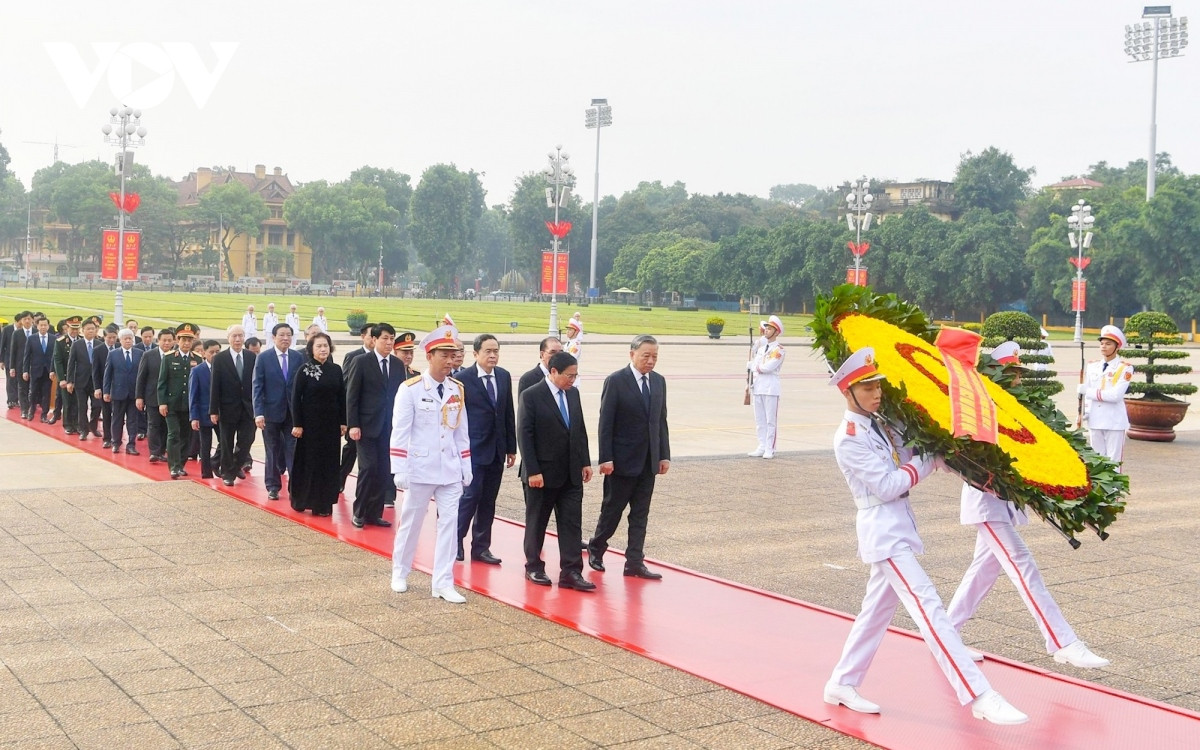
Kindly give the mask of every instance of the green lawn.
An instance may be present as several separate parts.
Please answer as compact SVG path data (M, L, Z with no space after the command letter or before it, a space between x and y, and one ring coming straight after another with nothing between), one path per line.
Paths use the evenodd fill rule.
M528 334L544 332L549 319L549 304L532 302L386 299L341 297L277 296L138 291L124 293L124 317L137 319L141 324L170 325L185 321L219 329L240 321L247 305L254 304L260 321L268 302L274 302L281 320L293 302L305 324L311 320L318 306L324 306L332 332L346 332L345 317L349 309L364 309L372 322L387 321L400 330L427 331L436 326L448 311L460 329L467 332L510 332L513 320L519 324L515 332ZM650 311L641 311L634 305L597 305L581 308L559 303L559 325L564 329L573 312L581 311L586 333L633 335L640 333L707 336L705 323L713 311L677 312L657 307ZM103 314L110 321L113 309L113 293L106 291L33 290L17 287L0 288L0 317L8 318L21 309L39 310L55 321L72 313ZM726 320L724 336L744 336L751 325L757 328L758 319L745 314L715 313ZM783 316L787 335L801 335L812 316Z

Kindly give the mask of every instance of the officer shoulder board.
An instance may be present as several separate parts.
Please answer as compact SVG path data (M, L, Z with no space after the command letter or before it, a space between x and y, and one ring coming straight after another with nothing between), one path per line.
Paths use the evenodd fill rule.
M847 420L846 423L845 434L849 436L856 436L856 424L852 421Z
M411 386L415 385L421 381L421 377L419 374L410 378L404 382L404 386Z
M465 402L465 389L463 386L462 382L451 376L447 376L447 380L453 383L458 387L459 393L459 398Z

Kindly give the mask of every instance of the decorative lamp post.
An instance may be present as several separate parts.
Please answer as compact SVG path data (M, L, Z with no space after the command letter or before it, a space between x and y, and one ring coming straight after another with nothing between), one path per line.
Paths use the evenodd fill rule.
M1081 198L1071 209L1071 214L1067 219L1070 247L1077 252L1076 257L1068 259L1076 269L1076 277L1072 285L1072 308L1076 314L1075 323L1074 342L1078 343L1081 356L1080 383L1084 382L1086 363L1083 340L1082 313L1086 308L1086 282L1083 275L1084 269L1089 265L1091 258L1083 256L1083 250L1091 248L1095 218L1091 215L1092 208ZM1083 395L1079 399L1079 409L1076 426L1081 427Z
M117 203L118 216L117 273L115 290L114 311L114 322L120 325L124 319L123 312L123 267L125 243L125 231L126 215L136 209L137 201L128 201L126 195L126 178L132 167L132 153L129 149L143 145L147 130L140 122L141 111L128 106L110 108L110 122L102 126L101 131L104 135L105 142L119 147L119 154L117 160L117 168L120 178L120 191Z
M591 103L592 107L586 110L585 117L585 128L596 130L596 160L594 186L589 286L588 297L598 297L598 289L596 281L596 270L598 250L598 230L599 172L600 132L602 128L612 124L612 111L606 99L593 99Z
M1155 190L1156 168L1156 118L1158 63L1160 57L1179 57L1188 42L1188 19L1171 17L1171 6L1145 6L1141 18L1150 20L1125 26L1125 53L1131 58L1130 62L1152 61L1151 116L1146 192L1147 201L1153 197Z
M865 176L859 182L851 185L851 192L846 195L847 209L846 217L849 230L855 231L856 241L847 244L854 257L854 267L848 270L848 282L860 286L867 286L867 269L861 266L861 261L870 246L869 242L864 243L861 238L862 232L870 230L873 215L870 211L874 198L869 189L869 182Z
M553 237L552 247L551 296L551 306L549 328L549 335L558 335L557 293L558 285L558 264L559 242L569 231L571 227L570 222L559 222L559 210L568 200L575 178L574 174L569 165L569 155L562 152L562 145L557 145L554 153L548 154L549 165L543 174L552 186L546 189L547 206L554 209L554 223L547 222L547 226Z

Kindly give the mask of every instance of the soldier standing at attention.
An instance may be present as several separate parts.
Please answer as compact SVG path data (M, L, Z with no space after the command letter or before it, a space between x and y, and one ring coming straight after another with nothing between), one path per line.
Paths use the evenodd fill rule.
M395 536L391 588L399 594L406 591L422 523L432 498L436 502L437 524L432 581L432 596L451 603L464 604L467 599L453 587L453 566L457 547L458 507L463 490L473 480L468 422L461 384L449 376L453 355L461 346L456 328L445 325L426 335L421 343L428 361L427 371L404 382L395 397L390 444L391 470L396 488L406 490L400 513L400 524Z
M182 323L175 331L178 349L162 356L157 388L160 414L166 419L167 433L167 451L168 465L172 480L187 475L183 462L183 453L191 446L191 431L189 401L189 379L192 368L202 362L203 358L191 352L192 345L199 331L198 327L189 323Z
M1129 423L1124 398L1134 372L1134 366L1119 356L1119 349L1126 347L1126 338L1122 330L1112 325L1104 325L1101 330L1099 338L1101 359L1089 362L1086 368L1084 383L1079 386L1078 394L1085 399L1090 445L1097 452L1120 464Z
M58 391L56 407L50 421L54 422L61 417L64 424L64 429L73 429L78 422L76 415L77 409L75 396L65 387L70 380L67 376L67 366L70 353L74 344L80 337L82 318L77 315L67 318L60 326L60 334L57 338L53 359Z
M747 454L752 457L773 458L776 448L779 406L779 398L781 393L780 372L784 360L785 352L778 340L783 331L783 324L777 316L771 315L763 328L763 344L757 347L754 358L746 365L753 376L752 392L758 442L756 449Z
M847 357L830 381L845 397L846 411L834 439L834 454L857 508L856 525L860 558L871 567L861 610L852 626L840 658L824 690L824 702L862 713L880 713L880 707L860 696L857 692L892 620L898 603L903 605L916 624L937 663L963 706L970 704L973 716L998 724L1012 725L1025 723L1029 718L1011 705L991 687L950 622L935 588L916 557L924 551L908 499L909 490L935 470L935 458L915 456L900 437L901 430L878 417L883 395L881 381L885 376L876 369L873 348L865 347Z

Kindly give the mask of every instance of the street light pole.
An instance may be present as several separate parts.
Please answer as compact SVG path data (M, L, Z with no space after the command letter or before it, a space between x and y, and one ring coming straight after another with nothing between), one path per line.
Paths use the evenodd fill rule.
M101 127L105 142L119 146L118 168L120 179L120 204L118 208L117 274L114 305L114 322L121 326L123 319L123 263L124 257L126 212L125 208L126 180L132 161L132 153L128 150L133 147L143 145L147 129L140 124L141 111L127 106L110 108L110 122Z
M1147 202L1154 196L1156 184L1156 122L1158 63L1160 57L1177 57L1188 44L1188 18L1172 18L1170 6L1146 6L1141 17L1152 20L1126 26L1125 52L1132 58L1129 62L1152 61L1151 119L1150 124L1149 151L1147 167L1146 196Z
M548 154L549 166L543 173L553 186L546 190L547 206L554 208L554 225L559 225L559 209L568 200L571 188L574 183L574 174L569 165L569 155L562 152L562 145L557 145L554 153ZM558 336L557 290L558 272L557 256L559 252L559 235L555 233L552 240L551 307L548 334Z
M600 132L601 128L612 125L612 113L606 99L592 99L592 107L585 111L585 128L596 130L596 153L591 244L590 271L588 297L598 296L598 289L596 281L596 272L598 249L598 221Z
M1091 260L1083 256L1083 250L1091 248L1095 218L1091 215L1092 208L1082 198L1071 208L1071 215L1067 217L1068 229L1068 237L1071 248L1077 251L1077 257L1070 260L1077 270L1072 292L1072 306L1076 313L1074 337L1073 341L1079 345L1081 359L1080 384L1084 382L1086 366L1086 358L1084 348L1082 322L1082 313L1086 306L1086 289L1083 272ZM1083 398L1080 394L1078 405L1077 427L1081 426Z
M855 232L856 239L852 251L854 258L854 284L860 286L867 286L862 278L861 260L867 248L863 244L861 238L862 231L869 231L873 216L870 211L874 198L870 191L869 181L864 175L859 182L851 184L851 192L846 195L847 209L847 223L850 230Z

